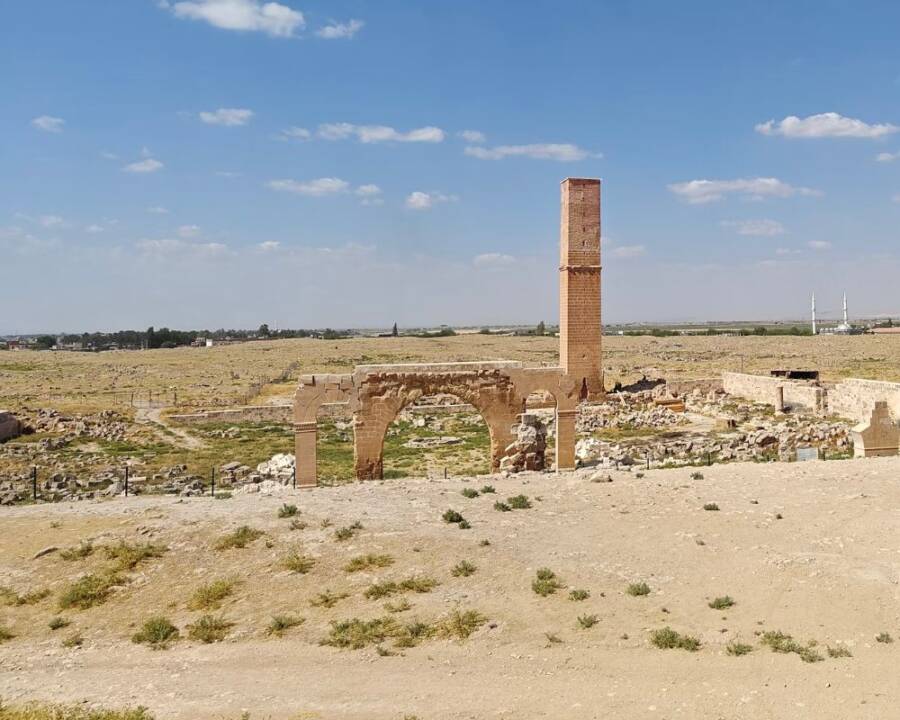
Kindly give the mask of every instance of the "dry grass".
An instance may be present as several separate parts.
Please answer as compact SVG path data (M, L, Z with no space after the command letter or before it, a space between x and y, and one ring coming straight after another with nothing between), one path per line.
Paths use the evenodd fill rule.
M226 579L221 579L201 586L195 591L188 603L188 609L193 610L216 610L220 608L223 600L232 595L237 584L236 580Z
M262 531L244 525L239 527L234 531L223 536L218 540L215 546L217 550L224 550L236 548L242 549L263 535Z
M207 614L198 619L195 623L188 625L188 633L190 638L207 644L221 641L225 639L230 628L235 624L222 618L224 617Z
M290 629L298 626L305 622L305 618L286 614L274 615L266 629L266 634L270 636L281 637Z
M123 572L132 570L144 561L148 559L161 557L167 550L164 545L150 543L132 544L121 541L117 544L103 547L107 559L113 560L113 572Z
M79 609L84 610L105 602L114 588L126 584L127 579L119 573L102 572L95 574L89 574L78 579L62 592L58 603L60 610L71 609Z
M31 703L20 705L6 705L0 702L0 720L154 720L153 716L144 708L139 707L135 709L113 710L90 708L78 705L55 705L39 703Z
M349 573L353 573L378 568L383 568L391 566L394 562L393 557L387 554L374 554L370 553L368 554L354 557L345 565L344 570Z
M164 649L180 636L178 628L173 625L169 619L163 616L154 616L145 621L142 626L140 631L136 633L132 636L132 642L139 644L146 644L155 649Z
M281 558L280 562L281 566L293 573L298 574L307 574L315 565L315 560L308 556L302 554L297 550L291 550L288 554Z

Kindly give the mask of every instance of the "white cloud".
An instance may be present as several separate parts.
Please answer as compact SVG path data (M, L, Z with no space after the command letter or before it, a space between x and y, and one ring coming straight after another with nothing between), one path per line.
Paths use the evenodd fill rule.
M270 241L265 241L258 244L259 249L264 252L269 252L277 250L280 246L280 242L274 241L268 240Z
M646 249L644 245L617 245L612 248L611 252L614 258L631 258L640 257L646 255Z
M784 198L796 195L812 196L822 194L819 191L803 187L795 187L776 178L746 178L731 180L694 180L686 182L670 184L668 189L689 203L694 204L703 204L720 200L729 194L736 194L746 196L756 200L768 197L779 197Z
M444 141L445 134L442 129L430 126L414 129L404 133L388 126L368 125L356 125L349 123L320 124L317 133L320 138L328 140L340 140L355 137L362 143L395 142L420 142L435 143Z
M486 142L486 137L484 133L476 130L463 130L458 133L459 137L470 143L481 143Z
M473 259L473 266L480 268L490 268L507 267L515 263L516 259L512 255L494 252L476 255Z
M722 221L721 226L729 228L735 228L738 235L753 236L759 236L770 237L780 235L786 232L784 227L780 222L768 219L759 219L755 220Z
M46 132L57 133L61 133L65 124L65 120L61 118L46 115L42 115L31 120L31 125L36 128Z
M602 154L594 154L576 145L567 143L555 144L543 144L507 145L488 148L473 146L468 146L464 149L465 154L479 159L492 160L498 160L510 157L525 157L535 159L544 159L564 162L579 161L591 157L600 158Z
M372 184L366 184L360 186L354 191L357 196L361 198L361 204L367 206L375 206L383 204L382 191L378 185Z
M292 126L282 131L278 137L279 139L286 140L309 140L311 137L311 133L308 129L296 126Z
M192 238L198 236L200 233L200 227L196 225L181 225L177 230L177 234L182 238Z
M148 158L144 159L144 160L131 163L123 167L123 171L131 173L145 174L155 172L160 170L164 167L163 163L153 158Z
M58 227L64 224L64 219L55 215L43 215L37 218L37 222L43 227L48 228Z
M407 208L418 210L424 210L429 209L438 203L455 202L458 198L454 195L448 195L438 192L430 192L414 191L407 196L405 203Z
M345 192L351 187L348 182L338 178L321 178L303 182L290 179L273 180L267 183L268 187L274 190L309 196L321 196Z
M89 233L94 234L102 233L105 229L103 227L97 224L93 224L86 226L85 231Z
M817 240L812 240L807 243L808 247L809 247L815 250L823 250L831 248L831 243L827 241Z
M775 254L779 256L784 256L800 254L801 250L780 247L775 250Z
M106 151L101 151L100 155L103 159L110 160L117 160L118 156L112 152Z
M315 34L319 37L325 39L351 39L358 31L362 29L365 23L362 20L352 19L346 23L340 23L334 22L317 30Z
M896 194L892 196L892 201L896 203L900 203L900 194Z
M153 214L167 214L170 212L167 208L160 206L153 206L147 208L147 212Z
M255 114L252 110L244 108L220 108L214 111L205 111L198 113L201 121L208 124L230 127L246 125L250 121Z
M900 159L900 152L892 153L887 152L883 152L878 154L875 158L877 162L886 163L892 162Z
M756 132L766 135L781 135L788 138L823 138L830 137L877 138L897 132L900 128L892 124L869 124L861 120L842 116L833 111L801 118L794 116L787 116L779 122L773 120L755 125Z
M146 256L161 258L166 256L177 255L186 255L196 257L215 257L231 254L229 249L225 244L213 242L203 243L193 243L173 238L163 238L159 239L141 239L136 244L137 248Z
M274 37L292 37L297 30L302 30L305 26L305 20L302 13L277 2L261 2L257 0L192 0L164 4L176 17L204 21L218 28L239 31L255 31L262 32Z

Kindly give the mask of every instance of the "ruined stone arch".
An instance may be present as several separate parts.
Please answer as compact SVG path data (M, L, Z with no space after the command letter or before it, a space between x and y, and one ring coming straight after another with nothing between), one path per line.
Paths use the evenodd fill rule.
M348 403L353 408L352 379L350 375L303 375L294 396L293 414L295 441L295 463L297 484L303 487L315 486L317 482L317 419L319 410L325 403Z

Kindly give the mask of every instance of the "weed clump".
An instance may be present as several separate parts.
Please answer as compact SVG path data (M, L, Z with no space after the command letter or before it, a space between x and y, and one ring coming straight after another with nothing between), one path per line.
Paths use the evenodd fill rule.
M107 600L114 587L126 584L126 578L117 573L106 572L97 574L90 574L82 577L69 586L60 596L58 604L61 610L75 608L84 610L103 603Z
M877 642L885 644L889 644L894 642L893 637L887 632L881 632L875 638Z
M208 644L224 640L229 630L235 624L226 620L221 616L215 616L208 614L203 616L196 622L188 626L189 638Z
M280 519L291 518L297 515L298 509L296 505L284 503L281 507L277 512L277 517Z
M60 551L59 555L63 560L70 561L80 560L92 555L94 548L92 543L88 541L81 541L78 546L74 546Z
M480 490L481 494L492 494L496 492L494 487L491 485L484 485Z
M321 592L309 602L312 607L320 607L331 608L335 606L339 601L349 597L349 593L343 592L333 592L327 589L325 591Z
M434 635L435 629L426 623L416 621L403 625L395 634L395 646L401 648L409 648L417 646L420 642Z
M270 636L282 637L287 630L300 625L305 622L304 618L291 615L274 615L267 627L266 634Z
M54 705L39 703L29 703L24 705L14 706L0 705L0 719L5 720L155 720L144 707L119 710L93 709L78 706Z
M695 471L690 474L690 478L693 480L700 480L704 479L703 473L699 472L700 471Z
M514 510L517 509L528 509L532 507L532 504L526 495L521 494L507 498L507 503L510 508Z
M477 498L479 495L479 491L473 488L466 487L461 490L461 494L465 497L471 499Z
M170 643L178 638L180 634L179 630L165 617L161 616L154 616L144 622L140 631L136 633L132 636L132 642L138 644L147 644L153 649L165 649Z
M553 571L548 568L539 568L536 573L536 577L532 582L532 588L535 593L543 597L553 594L559 589L565 587Z
M498 501L494 503L494 509L501 512L508 512L513 509L505 502Z
M827 646L827 653L829 657L833 658L837 658L852 657L851 651L845 646L841 645L833 646Z
M693 652L698 650L701 644L698 638L691 636L681 634L666 626L665 628L653 631L650 638L652 644L656 647L662 649L683 649Z
M640 597L649 595L651 591L649 585L645 582L640 582L638 583L632 583L627 586L626 591L627 594L634 597Z
M765 645L769 646L774 652L787 654L792 653L797 654L805 662L810 663L822 661L824 659L813 647L814 643L810 642L805 646L795 641L792 636L779 631L769 631L762 634L761 642Z
M33 605L48 597L51 593L49 589L33 590L21 595L6 587L0 587L0 596L6 605L15 606Z
M353 557L344 568L346 572L351 573L369 570L375 568L383 568L388 567L394 563L394 558L387 554L370 554Z
M715 503L714 502L712 503L707 503L703 505L703 509L706 511L718 511L720 510L719 506Z
M79 633L75 632L66 637L61 643L63 647L69 649L78 648L82 646L84 642L83 636Z
M466 639L482 625L487 622L488 619L475 610L470 610L464 611L454 610L451 614L438 623L435 628L435 633L438 637L463 640Z
M387 581L373 584L364 593L365 597L369 599L380 599L404 592L428 593L439 584L437 580L426 576L415 576L406 579L398 583L393 581Z
M15 637L14 633L10 630L4 625L0 625L0 643L13 639ZM0 710L2 710L1 706Z
M377 644L394 635L398 632L398 624L391 618L384 617L371 620L361 620L357 618L340 621L333 621L328 636L319 642L320 644L345 649L361 649L369 645Z
M730 656L742 656L751 653L753 650L753 646L745 643L733 640L726 645L726 653Z
M51 619L48 623L48 627L53 631L64 628L71 624L69 620L58 616Z
M569 594L569 599L573 601L584 601L590 597L590 592L585 589L572 589Z
M458 512L452 509L448 509L443 513L442 517L443 521L449 524L458 523L464 521L464 517Z
M384 608L387 612L394 613L398 613L406 611L412 608L412 604L405 598L402 598L395 602L389 602L384 604Z
M355 535L357 531L363 528L362 522L356 521L352 525L339 528L339 529L334 532L334 536L337 541L345 541L350 539Z
M113 567L113 572L123 572L132 570L145 560L162 556L168 549L163 545L151 543L144 543L132 544L121 541L116 545L103 547L107 559L114 560Z
M461 561L451 568L451 575L455 577L468 577L475 573L477 567L469 561L465 560Z
M306 574L315 566L315 559L300 553L296 550L293 550L281 559L280 562L283 567L291 572L298 574Z
M717 610L723 610L731 607L735 605L735 601L729 595L714 598L714 599L707 604L709 608Z
M246 548L246 546L259 538L264 534L262 531L244 525L237 528L236 530L221 537L215 546L217 550L238 549Z
M582 629L588 629L594 626L599 620L598 615L594 614L578 616L577 621L579 625Z
M193 610L215 610L220 608L223 600L232 594L237 583L233 580L227 579L221 579L199 587L193 594L188 604L188 609Z

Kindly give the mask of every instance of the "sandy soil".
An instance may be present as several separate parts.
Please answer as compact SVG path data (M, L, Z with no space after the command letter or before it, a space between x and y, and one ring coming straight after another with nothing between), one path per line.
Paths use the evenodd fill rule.
M37 699L147 705L161 718L204 720L237 717L245 708L256 718L428 719L433 718L793 718L897 718L899 645L875 642L878 632L900 636L900 458L789 464L745 464L703 468L704 479L691 479L691 469L612 474L613 483L591 483L589 469L563 475L533 474L490 479L498 493L467 500L459 490L483 485L486 479L388 481L226 500L135 497L98 503L5 508L0 511L0 583L24 592L47 586L54 594L36 605L0 608L0 621L18 636L0 646L0 696L9 701ZM400 579L413 574L429 574L441 582L434 592L407 596L414 607L397 618L435 620L455 608L480 610L490 621L465 641L432 640L383 658L374 649L342 650L319 645L333 619L383 616L382 601L367 600L362 591L377 579ZM131 582L100 607L63 613L73 624L54 633L47 626L60 590L80 574L104 566L102 553L70 563L53 553L33 559L47 545L66 547L91 537L97 545L120 539L163 542L170 551L133 571ZM222 576L242 581L221 611L236 624L226 642L206 646L183 638L163 652L130 643L130 636L147 615L163 612L182 628L199 615L186 607L196 586ZM825 661L805 664L796 654L777 654L760 644L757 632L781 629L803 643L814 638ZM667 625L701 639L699 652L656 649L648 641L649 632ZM216 537L244 522L267 533L245 549L213 550ZM350 557L368 552L389 553L397 560L390 568L348 575L342 568ZM318 560L311 572L301 576L279 569L278 558L295 546ZM307 621L278 640L264 635L270 615L290 610ZM537 567L551 567L568 587L547 598L530 590ZM532 497L533 509L495 512L493 501L522 492ZM298 504L306 529L292 530L275 512L285 500ZM310 607L309 600L326 588L351 594L331 609ZM463 512L473 529L461 530L440 520L448 506ZM360 520L364 528L348 542L336 542L333 529ZM755 646L753 653L738 658L725 653L726 644L736 638ZM464 558L478 566L471 577L452 577L450 567ZM86 638L81 649L61 648L60 638L75 629ZM653 590L648 597L630 597L624 589L634 581L646 581ZM709 599L728 594L737 601L729 610L711 610ZM568 599L569 588L588 588L591 598L579 603ZM843 644L854 656L830 659L824 649ZM577 616L598 614L596 626L581 630ZM707 502L717 502L720 512L702 510Z

